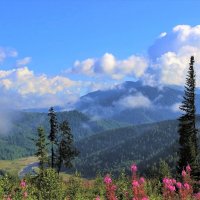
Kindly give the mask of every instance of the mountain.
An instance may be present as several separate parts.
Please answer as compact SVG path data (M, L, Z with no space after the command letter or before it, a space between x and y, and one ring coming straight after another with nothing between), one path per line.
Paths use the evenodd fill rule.
M33 155L35 152L35 145L33 139L37 138L37 128L40 126L44 126L47 136L50 128L49 123L49 118L47 113L36 113L12 111L1 113L0 132L0 159L12 159L27 156ZM120 123L116 121L112 120L97 120L99 121L91 120L89 117L82 113L74 110L75 111L64 112L60 112L56 113L58 121L60 122L64 120L68 121L74 136L75 142L83 138L102 131L122 127L128 125L125 123Z
M127 172L131 171L129 169L132 163L137 163L140 170L143 174L148 172L158 163L160 159L164 159L174 168L177 159L178 143L178 132L177 134L178 122L175 120L170 120L157 123L140 125L121 128L113 130L108 130L89 137L81 140L76 143L77 147L81 153L75 163L75 168L80 171L83 176L88 177L94 177L98 171L104 174L108 173L117 174L124 168ZM198 115L197 120L197 127L200 128L200 118Z
M81 97L75 106L76 106L76 109L94 118L100 118L116 120L121 122L125 122L130 123L136 125L138 124L149 123L171 119L177 118L180 114L178 107L180 102L182 101L183 91L174 88L166 87L162 87L162 88L143 85L140 81L136 82L127 81L111 89L95 91ZM199 114L200 108L200 96L198 93L197 98L197 110Z

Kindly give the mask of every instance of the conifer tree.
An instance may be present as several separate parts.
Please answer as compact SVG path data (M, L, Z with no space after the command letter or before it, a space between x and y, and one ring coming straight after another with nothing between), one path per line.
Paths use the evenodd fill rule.
M49 110L48 116L50 117L50 133L48 137L51 143L51 168L54 168L55 162L55 156L54 147L56 143L56 137L58 129L58 125L57 121L56 114L54 111L53 107L52 106Z
M60 141L58 145L58 151L57 164L58 174L60 171L63 164L66 168L68 168L72 167L72 160L79 154L78 150L74 147L73 142L73 136L71 132L71 130L67 121L63 121L60 125Z
M40 127L37 129L38 133L38 140L37 138L36 143L37 151L35 155L38 157L39 163L40 172L43 173L48 160L48 153L46 139L44 129L41 127Z
M195 82L194 61L194 57L192 56L190 60L189 68L186 80L184 95L183 99L182 104L179 108L184 112L182 115L179 119L179 127L178 132L180 137L179 138L179 145L180 143L179 152L179 157L177 170L178 174L181 174L182 170L189 164L191 166L192 170L192 174L191 174L194 179L198 179L199 174L198 153L197 131L195 123L195 111L196 113L195 106Z

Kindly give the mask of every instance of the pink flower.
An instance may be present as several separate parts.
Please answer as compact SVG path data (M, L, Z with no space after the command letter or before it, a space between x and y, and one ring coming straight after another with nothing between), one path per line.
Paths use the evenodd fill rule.
M7 197L7 199L5 200L12 200L12 198L11 197Z
M23 180L21 180L20 185L23 189L24 188L26 187L26 182Z
M118 188L117 187L116 185L112 185L111 189L114 191Z
M28 195L29 194L25 191L23 195L24 198L25 196L25 199Z
M196 200L200 200L200 192L198 192L198 193L194 195L194 196Z
M182 188L182 184L179 182L176 183L177 188L181 189Z
M138 171L137 170L137 167L134 163L131 167L131 171L134 172Z
M186 170L188 173L191 172L191 168L189 164L186 166Z
M100 200L100 197L98 195L95 200Z
M145 183L145 180L142 176L139 180L140 185L141 184Z
M165 185L171 185L172 183L171 179L165 178L164 177L163 182Z
M145 197L143 197L142 200L149 200L149 198Z
M187 175L185 170L182 171L182 176L185 177Z
M171 192L175 191L175 186L171 185L169 185L168 188Z
M172 183L175 184L176 184L176 180L174 179L172 179Z
M138 181L134 180L132 182L132 186L134 187L138 187L139 185Z
M190 189L190 185L188 183L184 183L184 187L188 190Z
M112 180L108 174L104 179L104 183L108 184L112 183Z

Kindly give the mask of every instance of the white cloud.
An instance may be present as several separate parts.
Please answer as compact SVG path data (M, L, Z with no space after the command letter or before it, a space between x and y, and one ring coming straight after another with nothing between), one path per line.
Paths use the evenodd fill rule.
M111 78L111 79L118 80L122 79L127 76L137 77L138 78L142 76L147 68L148 64L148 60L146 58L139 56L133 55L127 58L128 59L120 60L116 59L115 56L109 53L105 53L102 57L98 59L94 58L89 58L83 61L76 61L73 68L67 71L69 73L75 73L82 74L90 76L107 76Z
M17 66L25 66L31 62L31 57L25 57L25 58L17 60L16 63Z
M121 99L117 102L113 103L116 105L120 105L119 106L124 109L131 108L150 108L152 105L151 101L147 97L140 93L138 93L134 95L130 95L125 97Z
M17 57L18 54L16 50L10 48L6 48L0 47L0 63L2 63L6 58L11 57Z
M40 95L49 94L55 94L59 92L63 91L70 87L74 86L76 83L73 81L65 77L60 76L56 76L51 78L47 77L48 76L44 74L42 75L35 75L33 71L30 70L26 67L22 68L20 68L12 70L13 71L8 71L7 76L5 75L7 71L0 71L0 77L5 77L1 79L0 78L0 83L5 86L5 80L7 84L5 88L9 89L8 88L8 81L10 86L11 84L12 86L12 90L16 90L18 93L23 95L30 94L36 94Z
M165 37L167 34L166 32L162 32L159 36L159 38Z
M188 25L178 25L173 28L172 31L166 34L161 34L162 36L157 39L154 44L149 49L149 53L150 59L152 63L151 69L147 69L150 71L150 74L155 74L158 80L158 84L179 85L184 85L186 77L191 56L195 56L195 70L198 78L200 75L200 25L192 27ZM200 87L200 82L197 78L197 86Z
M29 70L26 66L22 68L19 68L11 70L6 71L2 70L0 72L0 93L2 93L3 98L1 98L0 105L10 104L11 106L23 108L28 107L47 107L51 105L65 105L74 101L79 97L78 90L73 89L80 86L80 83L71 80L66 77L62 76L58 76L50 77L44 74L40 75L35 75L33 71Z
M181 111L179 107L180 107L181 103L182 102L177 102L179 103L176 103L171 106L171 110L174 112L180 112Z

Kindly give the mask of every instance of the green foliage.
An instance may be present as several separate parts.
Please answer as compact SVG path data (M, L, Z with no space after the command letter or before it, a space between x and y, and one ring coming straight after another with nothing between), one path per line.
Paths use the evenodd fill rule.
M60 132L61 130L60 136L60 140L58 143L57 159L57 163L56 163L58 170L58 174L60 171L63 164L66 168L70 168L74 165L72 165L72 160L77 156L79 152L77 150L74 146L73 141L73 136L71 132L71 130L67 121L65 119L60 125Z
M93 191L94 195L95 196L99 196L102 200L103 198L104 197L106 193L105 186L103 183L103 177L99 174L98 173L94 181Z
M55 161L56 157L55 152L55 147L53 147L57 144L56 141L57 143L56 137L57 139L58 125L56 114L54 111L53 107L52 106L49 110L48 116L51 118L49 119L50 125L50 132L48 138L50 140L51 144L51 168L54 168L55 166Z
M184 113L179 119L179 127L178 131L180 136L179 141L180 146L179 151L179 158L177 170L177 171L180 175L183 169L183 168L189 164L192 168L193 169L192 174L193 177L196 177L196 179L199 179L200 175L200 167L198 161L198 144L197 137L196 120L195 111L196 113L195 102L195 82L194 61L194 57L192 56L190 60L189 68L186 80L185 89L185 93L184 98L180 107L180 109L185 112Z
M39 163L40 172L42 173L44 171L46 164L47 166L48 157L48 153L46 139L44 129L41 127L39 127L38 130L38 138L36 142L37 151L35 155L38 157Z
M13 192L13 188L18 186L16 184L19 180L18 181L17 177L9 175L10 174L5 174L5 175L1 177L0 182L0 197L1 197L0 199L3 199L4 196L7 196Z
M155 200L162 200L162 185L161 180L160 182L158 178L154 178L154 179L147 180L145 187L147 194L150 198L150 199Z
M50 168L51 169L45 169L43 174L41 174L37 177L34 179L33 183L37 189L37 194L36 194L38 199L59 200L63 200L65 195L64 190L64 184L55 170Z
M74 200L90 200L94 198L95 197L94 190L93 192L94 188L88 181L82 179L78 173L74 174L76 175L70 177L66 184L66 195L67 199Z
M119 198L119 200L126 200L128 196L130 199L131 190L131 186L130 181L131 183L129 176L128 178L124 170L122 170L122 171L116 182L116 184L118 187L117 193L116 193Z
M164 160L160 160L159 165L159 177L161 181L164 177L171 177L171 173L169 165Z

